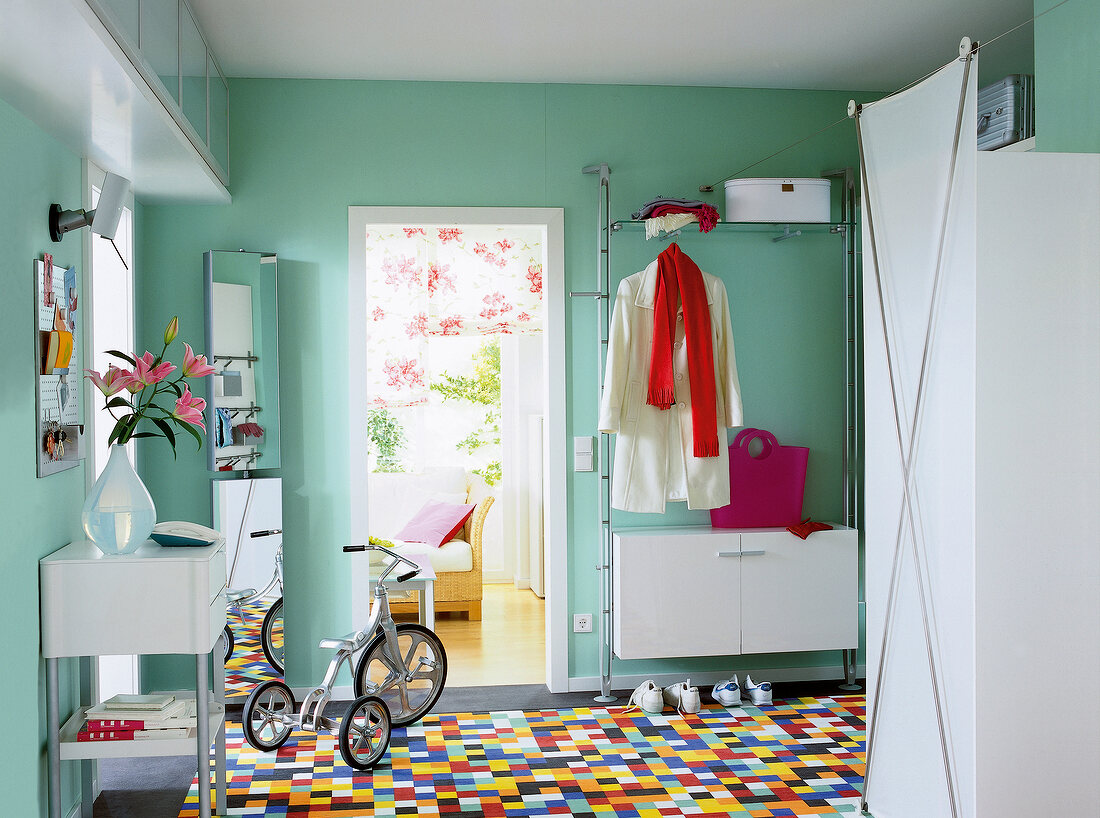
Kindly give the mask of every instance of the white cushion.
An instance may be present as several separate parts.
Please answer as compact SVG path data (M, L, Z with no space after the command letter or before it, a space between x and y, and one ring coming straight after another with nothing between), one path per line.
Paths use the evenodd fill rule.
M404 555L428 553L433 570L438 574L450 572L463 572L472 570L473 566L472 546L467 541L456 538L438 548L432 548L422 543L415 543L395 542L392 550ZM386 555L377 551L372 551L369 558L372 563L378 564L386 560Z

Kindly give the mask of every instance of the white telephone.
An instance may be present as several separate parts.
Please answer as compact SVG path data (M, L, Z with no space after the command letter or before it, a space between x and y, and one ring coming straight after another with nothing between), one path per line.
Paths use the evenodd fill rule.
M183 521L170 521L157 524L150 535L151 539L163 546L209 546L219 541L223 537L219 531L194 523Z

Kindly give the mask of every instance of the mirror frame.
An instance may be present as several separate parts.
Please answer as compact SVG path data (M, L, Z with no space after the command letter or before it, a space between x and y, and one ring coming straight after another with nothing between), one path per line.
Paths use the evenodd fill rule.
M205 334L205 346L208 362L216 367L216 359L213 340L214 328L213 306L214 278L214 254L219 253L256 255L260 266L274 262L276 312L274 319L276 346L278 342L278 290L277 267L278 257L276 253L265 251L211 249L203 252L203 279ZM217 475L233 475L247 478L255 471L281 468L281 427L276 422L274 442L269 438L265 428L265 445L274 443L275 451L279 452L279 464L265 465L257 459L248 467L219 471L217 463L217 450L214 445L215 411L215 373L203 378L206 383L207 401L204 414L207 426L207 469ZM274 385L264 387L267 391L264 401L269 404L268 397L273 397L277 415L281 414L278 407L279 383L278 348L276 347Z

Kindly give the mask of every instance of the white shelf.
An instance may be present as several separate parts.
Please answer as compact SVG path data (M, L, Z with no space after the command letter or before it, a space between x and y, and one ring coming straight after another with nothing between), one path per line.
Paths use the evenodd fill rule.
M1033 136L1015 143L1009 144L997 149L996 152L1027 152L1034 151L1036 146L1036 138Z
M176 756L192 755L196 754L196 728L191 728L188 738L178 738L107 741L77 741L77 734L86 721L87 707L81 707L67 720L60 731L60 759L67 760L110 758ZM218 702L211 702L209 716L210 736L214 736L222 726L224 715L224 706Z

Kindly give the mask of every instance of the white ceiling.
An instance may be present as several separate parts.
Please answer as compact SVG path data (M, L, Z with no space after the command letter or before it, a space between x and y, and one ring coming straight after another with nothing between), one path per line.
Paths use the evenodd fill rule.
M985 42L1031 17L1034 0L595 0L385 0L189 0L225 73L230 76L317 78L641 84L860 90L893 90L950 61L963 35ZM1031 25L1019 32L993 45L981 58L997 74L1031 70Z

